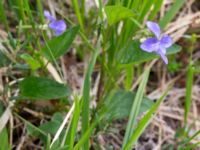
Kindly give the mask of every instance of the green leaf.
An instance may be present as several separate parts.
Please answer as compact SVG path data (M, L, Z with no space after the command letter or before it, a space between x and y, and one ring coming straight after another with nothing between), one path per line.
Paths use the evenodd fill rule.
M84 30L84 13L81 13L80 6L79 2L80 3L78 0L72 0L72 5L74 8L75 13L77 17L77 19L81 27L81 30L85 31Z
M7 14L5 12L5 8L3 4L3 1L0 1L0 21L3 22L5 27L7 31L9 31L9 27L7 18Z
M78 124L81 110L80 106L80 102L77 96L75 98L75 106L73 114L73 117L72 117L67 129L66 134L65 145L69 145L69 150L73 149L74 143L75 143L76 133L78 129Z
M157 13L160 9L162 5L164 0L155 0L154 6L152 11L151 12L149 16L149 20L154 20L155 17Z
M55 113L52 118L51 121L49 121L39 126L39 130L40 129L46 133L55 134L59 128L63 120L63 115L60 113Z
M73 27L69 29L67 29L67 31L61 35L52 39L53 40L48 41L44 47L42 48L42 52L45 57L49 60L50 60L50 61L60 57L61 56L66 53L76 36L77 32L78 34L79 26L74 26L76 27Z
M70 95L71 92L70 91L69 87L68 87L53 80L42 77L28 77L21 81L19 85L20 91L20 97L23 99L40 100L42 99L43 100L57 99L65 97Z
M11 62L7 56L0 50L0 68L3 67L8 66Z
M121 119L129 116L130 112L132 107L133 101L134 100L136 95L134 92L130 92L123 90L117 90L119 91L110 92L108 96L106 96L104 104L102 108L101 107L101 111L108 111L105 116L104 120L109 121L111 121L115 119ZM148 110L153 106L154 102L149 99L145 97L143 97L142 103L140 108L139 113L140 114Z
M164 99L170 89L171 89L172 85L168 87L168 88L162 95L149 111L148 111L140 121L137 126L136 130L134 132L131 136L128 142L125 146L124 150L128 150L132 148L131 147L135 142L136 144L136 142L139 137L143 132L147 126L150 122L151 120L154 116L156 111L160 105L161 103Z
M116 6L107 6L105 7L105 11L107 18L109 24L111 25L123 19L132 17L134 16L134 12L131 10L125 7L118 5L114 5Z
M150 10L152 7L152 5L155 5L155 0L150 0L148 1L144 1L142 7L140 11L140 16L138 18L139 22L142 22L144 18L151 10Z
M159 54L158 56L155 52L150 53L146 52L141 49L140 48L140 42L136 41L131 41L133 42L129 42L126 46L119 50L116 56L117 61L122 64L128 64L132 63L136 64L151 60L157 58L159 58ZM170 48L167 49L167 53L165 54L169 55L174 54L180 51L181 49L181 47L177 45L173 44Z
M0 139L1 143L0 150L10 150L9 142L8 133L7 129L5 127L0 133Z
M83 109L82 116L82 135L84 135L89 127L90 125L89 119L90 117L90 94L91 82L91 78L96 61L99 53L100 47L100 42L98 41L96 50L95 51L92 56L91 60L88 66L85 76L83 90L83 94L82 111ZM83 149L85 150L89 149L89 140L86 140L88 141L84 143Z
M139 110L141 106L143 98L145 88L148 80L150 70L149 66L148 68L145 68L145 70L143 74L142 75L142 79L139 85L139 87L137 91L136 95L134 99L134 101L132 105L131 111L129 115L129 118L128 123L126 129L125 136L124 136L122 148L124 148L125 144L129 141L131 135L133 134L134 130L137 120L137 118L139 114Z
M186 126L188 122L187 123L188 117L188 113L190 112L192 101L192 94L194 75L194 66L193 68L192 64L191 62L188 66L187 71L187 75L186 86L185 101L185 107L184 118L184 122Z
M101 124L102 122L102 119L104 119L103 121L111 121L108 119L118 119L128 116L129 111L125 110L127 109L131 110L128 108L131 107L132 104L129 106L128 107L129 103L132 103L133 103L134 93L121 90L118 91L114 91L109 94L105 97L105 101L103 105L100 109L97 116L94 119L90 126L85 133L79 140L77 144L75 146L73 150L79 150L82 145L87 141L96 126ZM150 101L146 98L143 98L143 101L141 105L140 110L139 112L141 113L149 109L153 104L154 103ZM123 112L121 114L118 112L117 111ZM110 117L115 117L113 118L108 118Z
M20 55L21 58L26 61L26 63L30 66L32 70L36 70L41 67L40 63L38 61L28 54L24 54Z
M174 2L174 3L163 18L161 19L159 24L160 24L161 29L164 29L169 22L174 18L179 11L180 9L184 4L185 2L186 4L186 0L177 0L175 1Z
M0 150L10 150L9 140L7 128L5 126L2 131L0 133L0 144L1 142ZM2 115L4 111L3 107L3 103L0 101L0 118L1 116Z
M54 135L57 131L61 124L63 120L63 115L61 113L55 112L57 113L54 113L50 121L48 121L42 124L38 127L35 126L28 122L26 123L27 127L28 128L26 128L29 135L34 137L38 137L39 139L45 143L45 145L47 144L48 140L48 135ZM57 142L56 144L58 144Z

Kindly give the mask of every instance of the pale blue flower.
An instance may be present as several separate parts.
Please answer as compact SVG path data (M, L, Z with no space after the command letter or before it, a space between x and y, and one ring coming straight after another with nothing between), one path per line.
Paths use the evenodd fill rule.
M172 38L171 40L170 36L166 35L161 36L161 32L160 28L158 24L154 22L148 21L147 24L147 26L152 33L154 33L155 37L152 37L145 40L140 46L141 49L147 52L155 52L159 55L160 55L163 60L166 64L168 64L168 60L165 54L166 54L167 47L168 49L173 43Z
M45 10L44 12L44 16L50 21L49 25L49 29L50 27L54 32L55 35L58 36L64 33L66 29L67 25L66 24L63 20L58 20L58 21L48 12L50 11Z

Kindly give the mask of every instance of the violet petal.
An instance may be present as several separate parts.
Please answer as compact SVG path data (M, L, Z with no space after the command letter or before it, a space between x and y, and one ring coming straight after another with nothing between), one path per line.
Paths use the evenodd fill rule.
M49 27L54 30L55 35L58 36L65 32L66 28L66 25L64 21L62 20L58 20L60 21L54 21L49 24Z
M173 42L170 36L167 35L163 35L162 39L160 41L160 45L162 45L162 47L169 48L173 43Z
M160 43L158 51L160 51L164 54L166 54L166 48L162 45Z
M143 42L140 46L140 48L144 50L145 51L150 52L157 51L159 48L159 41L155 38L149 38Z
M49 11L45 10L44 11L44 15L47 19L51 21L55 21L56 19L51 15Z
M156 53L159 54L164 62L166 63L164 64L168 64L168 60L165 54L161 51L161 50Z
M158 39L159 39L161 32L159 25L157 23L149 21L146 22L148 23L146 23L148 28L152 31L157 38Z

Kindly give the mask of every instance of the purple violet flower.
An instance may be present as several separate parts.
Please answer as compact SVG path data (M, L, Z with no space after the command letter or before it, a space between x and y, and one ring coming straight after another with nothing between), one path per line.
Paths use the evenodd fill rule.
M49 24L49 28L51 28L54 32L55 36L58 36L65 32L67 26L65 22L62 20L58 20L58 21L51 15L49 11L45 10L44 12L44 16L50 21L51 21Z
M159 55L160 55L163 60L166 63L164 64L168 64L168 60L165 54L166 54L167 47L168 49L173 43L172 38L171 40L170 36L166 35L161 36L161 32L160 28L158 24L154 22L148 21L147 24L147 26L152 33L154 33L155 37L152 37L145 40L140 46L141 49L145 51L150 53L151 52L155 52Z

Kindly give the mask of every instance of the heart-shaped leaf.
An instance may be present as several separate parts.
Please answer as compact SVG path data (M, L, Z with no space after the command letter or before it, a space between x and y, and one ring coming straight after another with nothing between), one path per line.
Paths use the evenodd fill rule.
M73 27L69 29L67 29L67 31L61 35L52 39L53 40L48 41L44 47L42 48L42 52L45 57L49 60L51 61L51 60L58 58L66 53L76 36L77 32L78 34L79 26L74 26L76 27Z
M110 121L114 119L121 119L129 116L136 93L130 92L123 90L117 90L119 91L110 92L106 97L104 101L104 103L101 109L100 108L100 113L102 113L106 112L104 120ZM143 98L139 114L148 110L153 106L154 102L149 99L145 97L143 97Z
M159 54L158 56L155 52L149 53L144 51L140 49L140 42L136 41L130 41L132 42L128 42L128 44L126 46L119 50L116 56L117 61L122 64L128 64L132 63L136 64L151 60L157 58L159 58ZM175 44L168 48L166 53L167 55L174 54L180 51L181 49L181 47Z
M65 97L70 95L71 91L70 91L69 87L68 87L53 80L42 77L28 77L21 81L19 85L20 91L20 96L22 99L39 100L44 100L57 99Z

